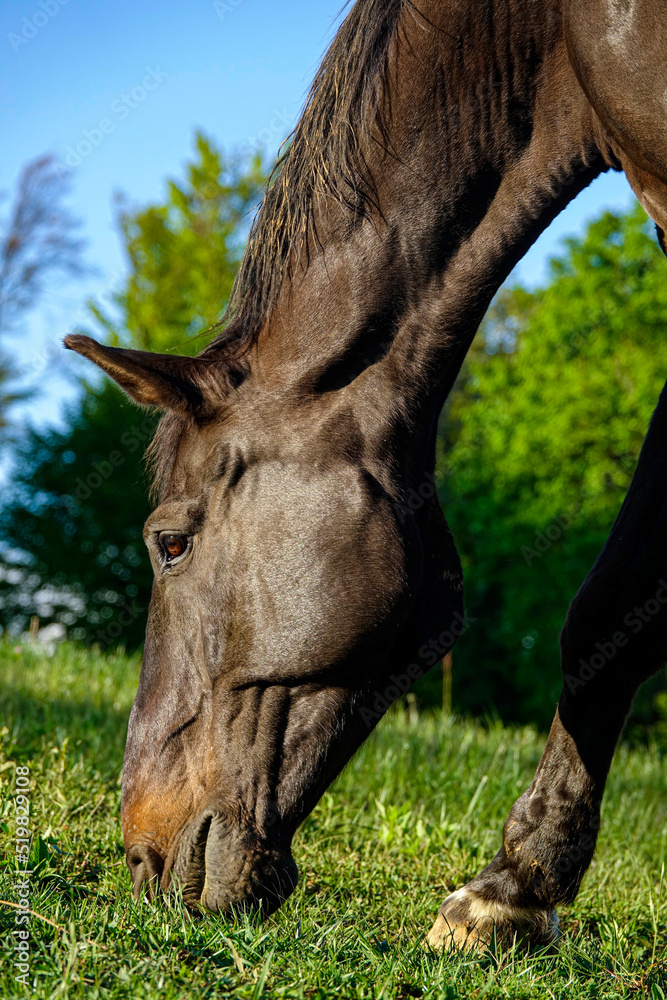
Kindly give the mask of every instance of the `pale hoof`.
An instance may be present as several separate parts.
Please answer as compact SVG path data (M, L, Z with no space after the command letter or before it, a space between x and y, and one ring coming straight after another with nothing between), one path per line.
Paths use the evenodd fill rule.
M537 910L514 907L481 898L475 891L464 887L447 898L442 905L437 918L427 938L428 945L435 950L447 950L480 951L488 949L494 939L506 947L518 943L531 949L542 948L556 948L559 936L559 923L556 911Z

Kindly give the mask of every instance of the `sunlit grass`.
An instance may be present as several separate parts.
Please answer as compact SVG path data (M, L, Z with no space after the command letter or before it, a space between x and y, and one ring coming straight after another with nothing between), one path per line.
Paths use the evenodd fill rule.
M297 836L294 852L301 871L300 887L277 915L259 927L247 918L190 920L176 901L152 905L131 899L120 834L120 777L126 722L138 677L138 660L62 646L51 658L36 650L0 644L0 779L2 783L1 848L8 857L13 851L13 765L30 764L33 827L39 837L32 858L41 864L33 881L32 909L52 923L33 916L31 927L33 994L14 982L9 937L16 911L0 904L6 960L0 967L0 997L149 997L422 998L519 997L615 998L667 996L667 848L667 764L655 750L618 752L605 802L599 850L575 905L561 914L564 936L557 958L538 958L509 953L492 958L438 957L424 951L422 941L446 892L471 878L496 852L502 824L512 801L530 782L544 739L531 729L482 728L478 723L398 710L391 713L327 794ZM1 868L0 899L16 902L10 868Z

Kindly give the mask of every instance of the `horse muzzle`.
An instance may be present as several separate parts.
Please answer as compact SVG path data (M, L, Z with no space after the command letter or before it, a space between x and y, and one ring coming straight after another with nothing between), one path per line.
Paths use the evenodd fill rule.
M274 840L268 841L259 837L255 832L239 828L218 812L207 810L198 816L186 829L181 838L172 864L164 863L157 853L149 848L133 847L126 853L133 880L135 896L141 896L144 884L148 883L148 893L151 898L159 882L164 890L171 884L178 883L185 903L192 908L223 914L235 910L253 910L264 917L276 911L295 889L298 879L298 870L289 846Z

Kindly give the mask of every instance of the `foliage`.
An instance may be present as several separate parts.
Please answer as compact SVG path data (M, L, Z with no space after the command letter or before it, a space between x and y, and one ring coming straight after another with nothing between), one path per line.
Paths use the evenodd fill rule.
M259 153L244 161L233 155L227 159L201 132L195 136L196 158L186 166L186 183L169 182L167 202L136 211L130 210L122 201L119 206L118 224L129 267L127 283L112 298L118 318L110 317L91 302L91 311L106 334L108 344L168 353L193 354L203 349L213 334L211 329L222 317L243 251L252 212L258 203L266 179Z
M531 292L517 286L501 292L482 329L483 350L475 351L452 401L441 440L438 471L442 501L464 562L467 610L477 621L454 652L454 703L468 711L496 710L504 717L548 724L560 692L558 636L569 604L601 549L627 490L649 420L667 375L667 265L640 207L623 216L607 214L591 225L583 238L568 240L566 252L552 263L548 286Z
M142 456L156 426L156 415L138 409L111 383L106 381L73 404L65 417L66 430L30 431L16 462L11 501L3 513L5 539L17 548L8 556L0 581L3 620L17 632L26 627L29 616L36 613L44 624L56 620L67 626L70 636L105 646L121 642L135 649L143 640L152 573L143 545L142 527L149 510Z
M27 431L17 454L13 485L1 517L5 544L10 547L0 578L0 615L3 624L19 632L35 613L45 622L56 620L67 624L70 636L103 645L123 643L133 648L142 643L152 575L142 539L143 523L149 511L142 457L156 423L156 416L138 409L108 380L88 386L66 416L66 430ZM122 290L113 295L111 316L92 303L91 313L108 342L150 350L194 353L208 342L211 326L221 318L243 247L248 215L258 199L264 181L257 156L245 164L226 158L202 135L196 136L196 157L187 167L185 183L169 182L167 202L132 212L124 207L118 221L130 265L130 275Z
M619 751L605 798L597 857L574 905L560 911L563 939L557 958L500 953L495 958L468 956L439 957L424 950L423 939L445 894L471 878L495 854L509 805L530 782L545 740L532 729L489 727L440 715L394 710L379 726L298 832L293 850L302 874L296 891L278 914L260 926L247 917L190 919L176 900L149 905L133 901L120 838L120 777L126 721L138 678L139 659L95 653L65 643L50 659L33 646L0 643L0 717L9 721L0 731L0 851L6 859L0 875L0 929L10 932L17 894L11 864L15 831L13 764L29 766L34 875L32 879L31 964L36 998L104 997L108 1000L197 997L373 1000L416 997L425 1000L567 997L572 1000L663 997L667 992L664 944L667 927L666 839L667 817L667 768L653 748L645 752ZM7 960L0 970L0 995L9 999L26 995Z

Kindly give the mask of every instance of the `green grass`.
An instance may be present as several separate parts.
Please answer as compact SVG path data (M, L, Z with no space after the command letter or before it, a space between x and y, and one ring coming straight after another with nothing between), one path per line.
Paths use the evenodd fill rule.
M50 658L25 646L19 652L0 642L0 779L2 783L2 856L13 855L13 763L30 765L32 817L36 833L32 909L58 926L33 917L31 924L33 994L14 982L8 941L16 910L0 905L4 960L0 965L0 996L145 998L149 997L422 998L525 997L610 998L667 996L667 880L664 872L667 832L667 764L655 750L618 752L606 798L598 853L575 905L561 913L564 936L558 957L528 957L510 952L492 957L439 957L425 952L421 943L446 892L470 879L495 853L505 815L516 796L530 782L544 739L531 729L482 728L478 723L394 710L373 735L300 830L293 849L302 874L298 890L278 914L262 925L211 917L193 923L176 903L138 904L131 899L119 828L121 766L126 722L138 676L138 660L63 647ZM16 901L8 862L0 871L0 899Z

